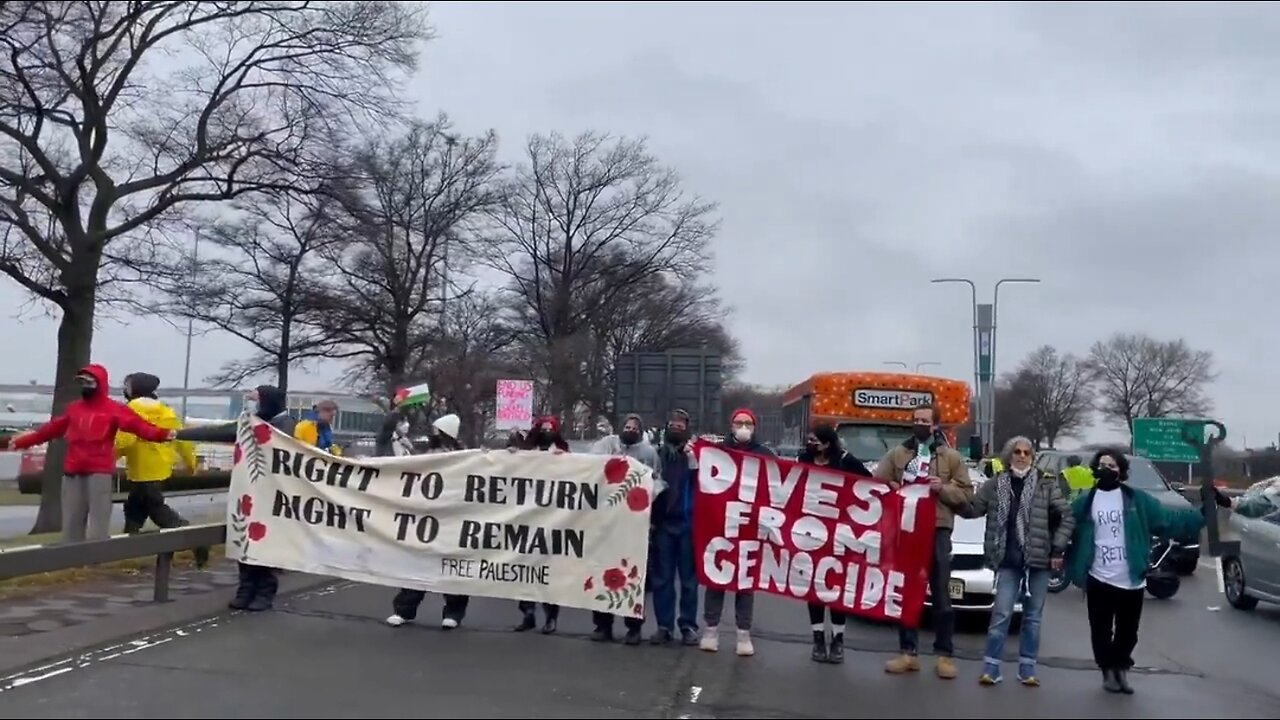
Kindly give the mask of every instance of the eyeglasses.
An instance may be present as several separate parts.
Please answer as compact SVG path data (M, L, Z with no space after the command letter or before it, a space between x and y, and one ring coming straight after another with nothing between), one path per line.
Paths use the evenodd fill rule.
M1023 457L1030 457L1032 454L1032 450L1017 448L1012 451L1012 456Z

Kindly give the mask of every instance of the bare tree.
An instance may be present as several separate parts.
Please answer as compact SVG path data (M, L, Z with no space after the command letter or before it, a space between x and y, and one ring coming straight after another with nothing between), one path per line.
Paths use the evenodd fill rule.
M1032 438L1039 447L1042 442L1052 449L1060 437L1076 435L1087 427L1093 404L1093 394L1090 387L1091 373L1086 363L1070 354L1060 355L1053 346L1045 345L1031 352L1008 378L1005 383Z
M462 421L463 441L473 447L480 445L485 438L496 416L496 392L498 379L519 379L522 375L515 353L515 333L504 317L499 299L494 293L475 292L452 302L445 316L440 332L430 344L416 349L416 366L426 368L425 377L440 401L436 411L457 413Z
M614 311L620 298L634 299L642 284L659 272L691 277L705 273L708 256L708 242L717 227L711 216L716 207L684 192L676 171L662 166L647 150L643 140L615 139L589 132L571 140L558 135L531 137L526 146L526 160L509 184L501 207L491 215L495 226L487 263L507 276L529 344L537 350L541 372L550 384L550 406L564 417L571 416L584 391L579 379L596 344L590 333L591 322Z
M683 280L669 273L657 273L637 282L629 295L614 298L615 308L605 308L592 302L592 306L608 311L597 313L590 321L589 334L593 341L581 378L580 401L594 414L609 414L615 378L616 359L621 354L635 352L661 352L670 350L706 347L721 352L724 378L730 382L744 365L738 343L727 330L725 323L727 313L716 296L715 289L695 280Z
M236 217L228 222L214 224L200 236L213 247L204 249L205 257L192 258L190 274L180 265L169 270L170 281L163 288L172 300L164 308L169 313L227 333L249 344L255 351L251 357L227 363L209 382L230 387L268 370L274 372L277 387L287 389L291 364L339 355L331 333L324 328L311 283L328 268L321 256L344 244L346 236L332 211L333 195L324 186L293 191L272 191L246 202L236 201Z
M422 376L427 368L414 362L425 358L414 349L431 346L452 303L470 291L461 282L472 252L472 221L497 202L497 177L502 169L496 160L497 138L492 132L472 139L453 134L449 120L443 116L431 123L414 123L402 137L371 142L355 155L353 173L361 185L344 203L353 221L351 241L329 255L334 277L323 289L325 297L318 301L326 331L344 347L344 356L356 359L351 376L376 376L388 383L388 390L410 378Z
M715 430L721 432L730 427L732 413L739 408L751 408L762 420L767 416L781 413L782 409L784 393L746 384L730 383L724 387L721 400L722 413ZM766 441L777 441L779 438L760 438ZM877 460L880 458L866 458L870 460Z
M1137 417L1204 416L1212 410L1212 403L1206 394L1206 387L1215 377L1212 352L1192 349L1184 340L1160 341L1145 335L1119 333L1092 345L1088 366L1098 388L1100 411L1105 417L1132 432L1132 420Z
M311 139L336 132L356 113L375 121L397 107L391 73L414 66L418 41L426 35L425 14L412 4L389 2L16 2L0 5L0 271L60 310L55 412L65 407L73 374L89 360L96 304L139 278L130 268L149 259L147 231L194 203L226 200L278 186L291 170L308 162ZM52 450L35 532L51 531L60 525L58 473L62 450L60 442Z

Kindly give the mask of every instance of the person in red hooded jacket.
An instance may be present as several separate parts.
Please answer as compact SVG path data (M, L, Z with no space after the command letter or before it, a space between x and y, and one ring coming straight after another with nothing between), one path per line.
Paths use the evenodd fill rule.
M551 416L536 418L530 432L526 436L523 450L551 451L557 453L568 452L569 448L561 433L561 427L558 418ZM536 628L536 602L523 600L518 602L518 607L522 614L521 622L512 629L517 632L523 632ZM551 603L543 603L545 618L541 633L548 634L555 633L558 627L559 605ZM520 449L509 445L508 450L513 451Z
M67 541L108 539L112 505L112 482L117 462L114 443L117 431L125 431L149 442L166 442L174 439L175 432L148 423L126 405L110 398L107 370L100 365L90 363L76 375L75 380L80 389L81 398L70 403L62 414L33 431L11 438L9 447L19 450L62 438L66 441L61 500L63 537Z

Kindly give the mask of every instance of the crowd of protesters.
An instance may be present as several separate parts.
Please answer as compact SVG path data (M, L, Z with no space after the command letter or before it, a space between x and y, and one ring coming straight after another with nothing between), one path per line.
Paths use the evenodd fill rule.
M1202 510L1167 510L1145 492L1127 486L1129 462L1121 450L1097 451L1087 469L1075 465L1071 479L1043 476L1034 465L1034 445L1024 436L1008 440L990 479L974 488L964 456L946 444L933 407L915 408L913 436L881 457L872 470L845 450L835 427L820 423L810 430L798 462L840 471L849 477L874 476L895 488L907 482L927 482L938 503L929 579L935 673L944 680L957 677L953 640L955 618L948 591L954 518L985 518L985 565L996 574L996 593L979 682L986 686L1001 683L1004 647L1016 604L1021 602L1023 618L1016 664L1019 684L1038 686L1037 662L1050 572L1062 572L1086 592L1092 648L1107 692L1133 693L1128 676L1138 638L1152 536L1194 535L1204 525ZM148 519L161 528L181 527L189 522L167 505L161 488L179 458L194 472L193 442L235 443L237 422L189 428L155 395L160 379L145 373L128 374L123 383L123 402L111 399L106 369L90 364L74 377L80 397L42 427L4 440L9 449L23 449L62 437L67 447L62 488L63 531L66 542L109 537L113 480L119 458L132 485L125 507L125 532L138 532ZM616 436L606 423L591 453L629 456L654 470L656 498L651 511L649 591L656 628L650 644L695 646L716 653L728 591L705 588L699 626L699 592L692 535L697 462L689 413L674 409L654 443L641 416L628 414ZM301 421L289 415L284 391L263 384L248 395L249 411L282 432L328 453L341 454L332 434L337 404L325 400ZM814 662L842 663L846 615L815 602L808 607ZM229 608L261 612L272 607L279 583L276 569L240 562L238 586ZM509 451L569 452L558 418L538 417L527 432L513 432L506 441ZM748 408L733 411L721 447L761 455L775 455L757 436L758 417ZM408 414L393 404L374 443L379 456L414 454ZM754 593L732 592L736 655L753 656ZM520 601L514 631L557 632L561 607L543 602L541 626L534 602ZM918 629L899 629L899 655L886 663L885 672L902 675L920 670ZM459 416L451 413L434 419L426 452L461 451ZM387 625L400 627L416 619L425 592L402 588L392 599ZM441 626L453 630L464 621L469 597L446 595ZM593 612L594 641L614 640L614 616ZM624 644L641 645L644 619L624 619Z

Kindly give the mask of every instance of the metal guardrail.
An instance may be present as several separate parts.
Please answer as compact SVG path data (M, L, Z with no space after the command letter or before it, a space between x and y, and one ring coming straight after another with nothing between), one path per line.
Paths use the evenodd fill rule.
M12 548L0 551L0 580L22 577L87 566L99 565L153 555L156 559L153 600L157 602L168 602L173 557L176 552L221 544L225 541L226 527L223 523L198 525L127 535L120 535L104 540Z

